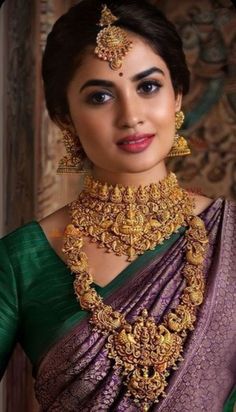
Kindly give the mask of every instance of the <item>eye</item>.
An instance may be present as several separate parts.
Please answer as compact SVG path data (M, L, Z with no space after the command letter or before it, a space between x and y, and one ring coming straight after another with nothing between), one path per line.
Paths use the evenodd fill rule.
M158 81L154 81L149 80L151 81L146 81L141 83L138 88L139 93L146 94L152 94L158 91L162 86Z
M87 99L90 104L100 105L105 103L111 99L112 97L109 93L101 92L97 92L92 94Z

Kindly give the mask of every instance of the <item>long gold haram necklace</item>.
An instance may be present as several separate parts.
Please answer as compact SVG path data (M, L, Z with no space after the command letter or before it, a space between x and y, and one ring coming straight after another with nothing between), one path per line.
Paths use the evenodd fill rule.
M208 241L204 222L197 216L193 215L194 203L186 191L179 187L175 174L171 173L158 184L136 188L125 187L118 185L114 187L103 184L88 177L85 186L78 199L70 204L72 223L67 226L65 232L63 252L67 255L67 264L75 275L74 284L75 293L82 309L91 311L92 315L90 321L94 329L103 333L107 338L106 348L108 352L108 357L114 360L114 368L123 375L128 394L142 411L147 411L153 403L157 403L161 395L165 396L166 380L172 369L177 369L177 362L183 360L182 355L184 342L187 336L187 331L193 330L198 306L202 304L205 285L203 271L203 263ZM83 249L83 237L88 236L108 251L112 251L118 255L125 253L130 261L148 249L154 249L181 226L188 226L185 236L187 241L186 250L186 260L183 270L186 285L182 293L177 307L164 316L162 323L158 325L144 308L133 324L129 323L122 314L105 304L92 285L93 279L88 267L88 259Z

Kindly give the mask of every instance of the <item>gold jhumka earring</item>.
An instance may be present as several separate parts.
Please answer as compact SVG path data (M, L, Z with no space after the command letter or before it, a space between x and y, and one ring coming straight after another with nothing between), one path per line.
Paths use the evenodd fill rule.
M191 152L187 142L185 138L184 137L179 135L178 131L181 127L184 121L185 116L184 115L183 111L180 111L176 113L175 121L175 125L176 131L173 145L171 150L168 155L168 157L183 156L191 154Z
M77 136L68 129L62 131L63 138L63 142L65 146L67 154L59 162L57 172L58 174L75 173L86 173L87 171L84 164L86 156L81 145Z
M101 27L105 27L97 34L95 53L99 58L105 61L108 61L111 69L113 70L117 70L121 68L123 59L128 52L132 47L132 41L129 40L124 30L118 27L111 25L119 19L113 15L106 5L103 8L101 15L101 18L98 24Z

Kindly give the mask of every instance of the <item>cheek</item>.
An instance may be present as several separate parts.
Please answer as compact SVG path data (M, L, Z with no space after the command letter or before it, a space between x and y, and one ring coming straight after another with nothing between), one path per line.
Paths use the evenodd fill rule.
M89 133L93 135L98 133L102 133L104 129L108 127L109 116L101 110L97 109L92 109L92 110L86 107L83 107L79 110L77 110L73 112L73 109L71 112L71 117L74 125L77 131L80 135L85 135L83 134Z
M106 117L98 114L94 115L89 115L85 113L80 112L74 119L72 118L76 131L82 146L86 154L91 161L96 164L96 160L99 160L104 154L104 152L107 148L111 134L111 130L108 126L108 122Z
M170 132L175 130L175 107L172 105L168 105L166 106L159 104L158 107L152 107L150 110L150 114L153 122L157 128L157 130L161 133L165 133L169 130Z
M164 128L168 127L173 128L175 123L175 114L176 106L175 97L172 91L164 90L163 91L163 92L158 95L156 100L152 102L151 101L151 105L149 105L149 111L152 117L152 119L156 119L156 123L158 127L158 124Z

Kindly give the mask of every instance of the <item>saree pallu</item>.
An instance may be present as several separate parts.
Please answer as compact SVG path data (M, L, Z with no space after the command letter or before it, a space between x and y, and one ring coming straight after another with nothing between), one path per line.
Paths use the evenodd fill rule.
M209 208L200 215L204 221L209 235L209 246L204 269L206 280L206 291L204 301L198 312L195 328L189 335L185 343L183 355L184 359L177 370L171 372L166 391L167 396L151 406L150 411L174 412L201 411L222 412L224 403L232 390L235 380L235 352L232 347L235 340L235 329L236 249L236 206L232 203L218 198ZM35 386L36 396L43 411L52 412L78 411L89 412L107 411L122 412L134 412L141 410L127 394L127 390L122 377L113 370L113 361L108 358L105 346L107 338L90 328L89 315L83 320L50 349L39 365ZM156 255L103 301L123 313L131 324L144 308L146 308L159 324L167 312L178 304L180 295L185 285L182 273L186 248L186 240L183 234L166 252Z

